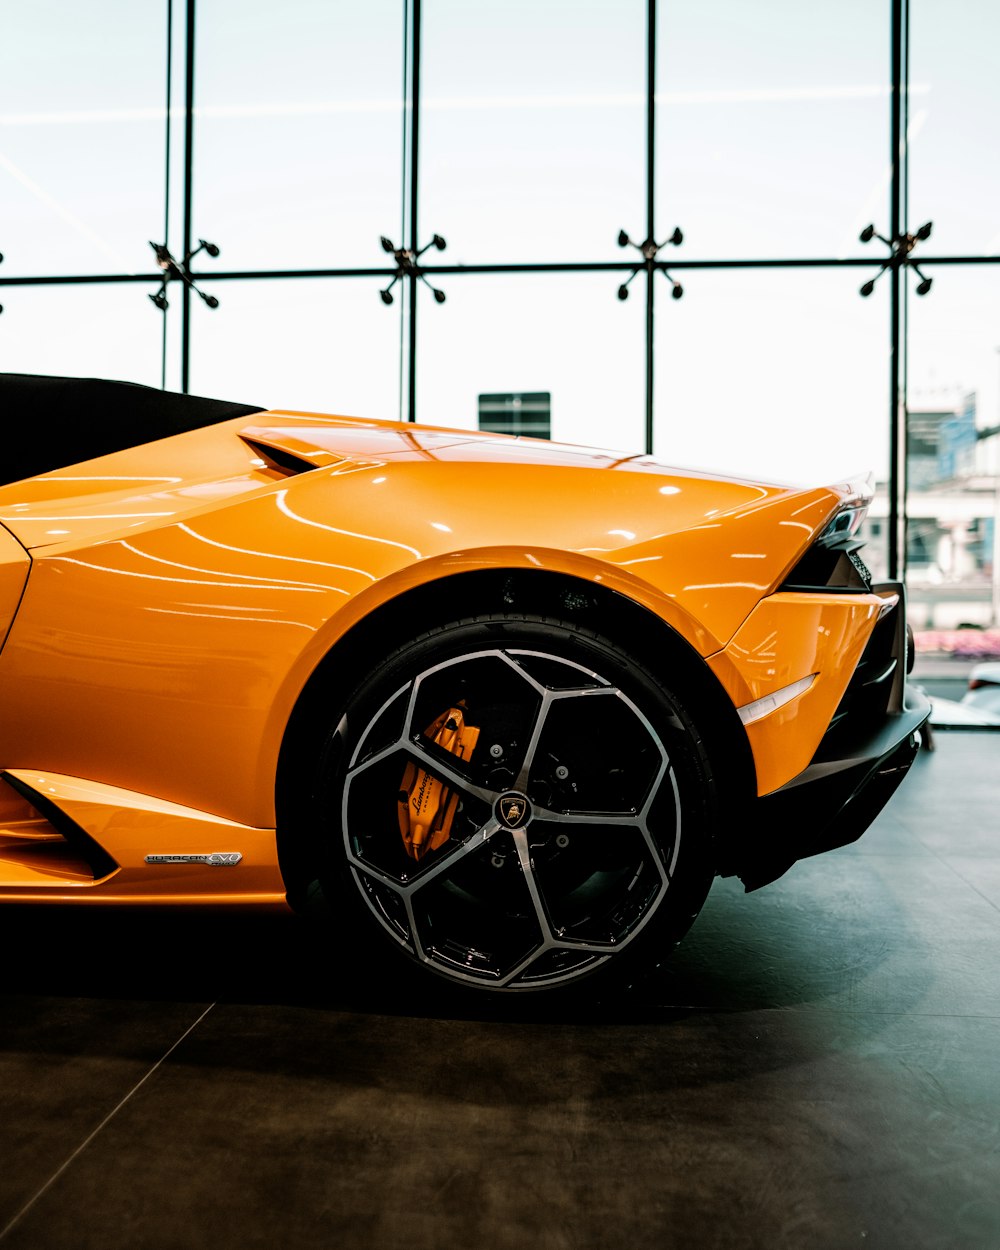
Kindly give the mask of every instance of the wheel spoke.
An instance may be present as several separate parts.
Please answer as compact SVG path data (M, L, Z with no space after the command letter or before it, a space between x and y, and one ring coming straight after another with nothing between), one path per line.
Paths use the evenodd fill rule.
M336 732L356 743L343 765L343 837L351 875L370 909L412 959L454 981L511 990L541 989L582 978L632 943L659 909L673 876L679 846L681 806L676 777L656 723L675 724L670 702L642 704L642 683L624 679L622 688L555 649L524 647L536 626L527 627L515 646L478 647L481 635L462 624L469 645L436 651L425 643L426 661L393 661L373 688L364 722L353 704ZM414 855L408 835L407 795L434 838L425 856ZM616 659L606 672L623 673Z
M411 895L443 874L454 869L462 860L485 845L501 829L495 820L491 820L451 851L445 854L432 868L425 870L398 891L406 896Z
M682 826L682 808L676 775L673 768L665 762L657 780L653 793L644 808L640 826L642 833L664 885L668 886L672 877L683 833ZM649 829L648 818L654 799L664 781L665 776L669 778L673 798L676 823L673 850L669 863L665 863L662 855L657 847Z
M558 811L533 805L534 818L540 821L571 825L589 825L635 827L642 817L637 812L621 813L594 813Z
M519 772L513 788L522 792L526 791L530 772L552 700L552 692L546 690L542 697L542 702L538 712Z
M553 944L556 937L551 927L532 867L530 849L526 830L522 828L511 831L520 864L533 906L543 941L543 947Z
M635 827L644 825L666 774L671 771L666 756L664 755L649 793L640 811L616 812L576 811L569 809L551 809L533 803L533 811L536 819L561 824L597 825Z
M349 858L355 868L390 888L404 898L408 898L445 872L452 869L467 856L482 847L501 829L493 819L459 843L453 844L432 867L422 870L414 878L402 881L382 871L348 851Z
M407 740L396 744L393 750L401 747L422 763L431 773L448 782L453 789L479 799L491 805L495 802L501 792L476 785L461 773L424 749L418 741Z
M554 938L545 942L502 978L498 983L498 988L505 988L520 979L524 973L540 960L543 956L551 951L560 950L594 955L595 959L587 962L588 972L606 962L615 953L626 945L627 941L617 945L607 944L600 944L577 940L561 938Z
M570 699L600 697L618 694L612 687L571 689L563 691L544 690L542 702L522 764L514 788L523 791L527 789L530 774L549 712L553 704Z

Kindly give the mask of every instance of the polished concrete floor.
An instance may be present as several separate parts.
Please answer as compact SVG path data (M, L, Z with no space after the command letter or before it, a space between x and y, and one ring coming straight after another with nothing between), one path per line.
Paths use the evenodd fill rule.
M734 882L720 882L662 984L627 1002L557 1019L530 1000L489 1015L406 998L396 986L338 987L336 973L294 921L4 913L1 917L3 1006L0 1027L0 1239L4 1248L379 1247L463 1250L638 1247L1000 1248L1000 734L941 734L875 827L855 846L799 865L779 883L746 897Z

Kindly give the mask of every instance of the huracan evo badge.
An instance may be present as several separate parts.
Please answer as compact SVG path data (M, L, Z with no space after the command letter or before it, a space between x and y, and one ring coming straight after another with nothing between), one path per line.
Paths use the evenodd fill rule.
M206 854L150 854L145 856L145 863L150 864L204 864L212 866L234 866L242 860L242 852L215 852Z

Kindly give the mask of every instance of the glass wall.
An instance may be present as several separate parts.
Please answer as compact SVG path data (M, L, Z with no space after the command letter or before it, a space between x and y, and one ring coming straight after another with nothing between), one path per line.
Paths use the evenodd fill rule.
M384 260L378 236L398 234L401 222L403 117L402 66L404 33L399 0L368 0L330 5L319 0L286 0L281 4L249 3L244 0L200 0L197 10L195 81L196 134L193 177L195 233L220 244L224 269L303 269L378 265Z
M1000 37L1000 9L979 0L946 11L923 0L913 4L910 19L910 77L920 94L910 101L909 183L910 222L934 222L931 237L919 250L954 262L921 266L934 285L925 298L909 297L907 395L907 577L910 615L917 633L918 672L932 691L956 699L966 694L977 663L1000 657L1000 269L990 261L1000 255L1000 164L992 158L1000 97L994 52ZM975 694L957 714L939 703L938 715L965 715L976 708Z
M91 1L75 6L40 0L7 20L0 52L0 364L6 370L114 376L259 403L470 426L528 404L551 436L733 473L819 482L874 468L880 486L868 531L870 561L879 573L907 573L923 664L1000 649L997 475L1000 445L1000 167L991 157L1000 95L995 65L1000 9L984 0L949 9L920 0L852 0L819 8L782 0L659 3L655 0L288 0ZM176 270L164 289L150 242L162 243L196 286L185 298Z
M400 385L400 317L381 305L374 279L251 280L213 285L206 276L205 287L219 292L220 306L214 310L197 303L192 312L191 389L194 393L223 396L266 407L391 419L398 416Z
M884 287L867 300L860 299L853 269L757 270L752 276L727 270L700 272L686 279L684 300L658 308L656 326L655 448L658 455L672 461L744 476L827 484L870 471L885 479L888 466L888 442L885 429L888 398L885 332L888 292Z
M622 305L614 298L615 276L589 273L477 275L449 285L447 302L439 307L423 289L417 378L420 419L439 424L476 428L481 394L550 393L552 436L560 441L641 448L644 376L643 309L637 300Z
M81 285L12 287L3 293L4 311L0 319L0 372L36 373L63 376L109 377L152 386L161 384L162 324L156 310L146 302L140 286L125 283L110 285Z
M615 259L619 230L640 231L644 218L645 0L478 0L426 0L422 7L421 124L419 181L421 229L439 233L448 241L448 256L458 263L584 261Z
M860 253L859 232L872 219L886 223L889 185L890 0L844 0L832 5L804 4L791 0L716 0L663 5L659 21L657 193L669 229L680 223L685 236L684 252L696 257L842 257Z
M933 249L937 255L1000 256L1000 162L995 158L997 119L1000 114L1000 76L997 72L996 50L1000 33L1000 11L991 0L967 0L951 8L921 0L913 0L910 16L910 126L909 195L911 223L934 220Z
M134 4L127 0L93 0L72 6L55 0L38 0L30 5L5 6L0 51L0 252L5 256L0 278L19 276L131 273L150 270L153 258L147 241L162 234L164 214L167 20L165 4Z

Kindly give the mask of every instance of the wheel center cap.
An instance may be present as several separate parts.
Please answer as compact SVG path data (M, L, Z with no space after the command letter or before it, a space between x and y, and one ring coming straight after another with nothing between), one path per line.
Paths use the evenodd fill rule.
M515 829L526 825L532 815L530 802L525 795L515 791L509 791L500 796L495 805L494 811L496 818L501 825L508 829Z

